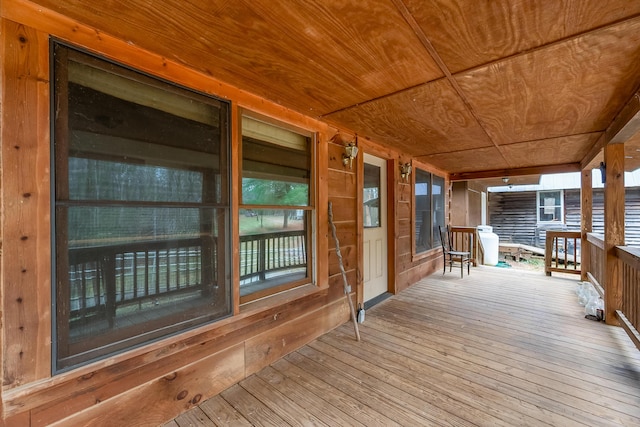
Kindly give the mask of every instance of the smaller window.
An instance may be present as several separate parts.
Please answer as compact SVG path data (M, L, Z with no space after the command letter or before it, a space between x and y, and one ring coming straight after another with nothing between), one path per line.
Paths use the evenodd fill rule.
M424 252L432 248L432 236L431 211L431 174L420 169L416 169L415 176L414 200L415 218L414 228L415 232L415 252L420 253Z
M539 191L537 199L537 223L563 223L564 215L563 194L562 190L556 190L554 191Z
M433 243L432 247L437 247L441 246L439 230L440 227L445 228L445 187L444 189L445 182L444 178L436 175L432 175L432 186L433 224Z
M363 223L365 228L376 228L381 226L380 219L380 193L381 167L366 163L364 165L364 183L363 200L364 204L363 209Z
M244 116L242 120L242 180L240 214L240 290L241 304L311 282L313 276L311 251L313 216L312 143L311 137Z
M414 219L414 248L415 254L420 254L437 247L441 246L439 235L439 228L445 226L445 180L441 177L420 169L416 168L415 174L414 197L414 210L415 214Z

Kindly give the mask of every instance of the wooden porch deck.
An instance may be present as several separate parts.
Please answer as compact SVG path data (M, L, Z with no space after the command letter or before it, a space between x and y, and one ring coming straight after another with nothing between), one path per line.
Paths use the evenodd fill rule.
M279 426L287 425L380 426L478 425L497 426L551 425L556 426L640 426L640 354L622 329L585 319L574 292L576 279L547 278L543 274L478 266L462 279L456 273L436 274L367 311L365 323L359 326L363 342L355 342L352 324L347 323L168 423L165 427L241 425Z

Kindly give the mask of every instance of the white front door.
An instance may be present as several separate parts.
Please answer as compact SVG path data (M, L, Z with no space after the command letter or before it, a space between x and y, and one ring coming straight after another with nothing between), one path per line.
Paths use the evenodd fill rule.
M363 235L364 295L364 301L366 302L388 291L387 248L387 209L386 160L364 153L364 176L363 219L364 231Z

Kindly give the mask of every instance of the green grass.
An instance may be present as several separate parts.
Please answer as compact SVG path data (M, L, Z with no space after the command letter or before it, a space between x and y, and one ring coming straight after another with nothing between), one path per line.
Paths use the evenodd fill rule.
M283 231L284 219L282 215L258 215L254 217L247 217L242 215L240 216L239 227L240 235L245 235L265 233ZM303 221L301 220L289 219L286 230L303 230Z

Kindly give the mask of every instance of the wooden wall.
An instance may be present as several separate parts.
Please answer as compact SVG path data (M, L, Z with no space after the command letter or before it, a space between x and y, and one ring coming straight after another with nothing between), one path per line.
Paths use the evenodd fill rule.
M470 208L471 208L468 189L468 181L458 181L452 183L451 188L450 211L450 224L458 226L465 226L469 225Z
M461 226L469 226L474 227L482 224L482 193L486 192L486 188L475 181L456 181L451 184L450 222L452 225Z
M627 188L625 191L625 236L626 244L631 246L640 247L640 188ZM571 230L580 230L580 190L565 190L565 214L567 227ZM604 234L604 189L593 189L593 232L597 233Z
M500 241L519 243L530 245L534 244L536 236L536 192L509 192L505 193L489 193L488 201L489 207L488 225L492 225L494 233L498 234Z
M357 283L352 298L362 301L361 264L362 194L362 157L352 171L342 165L342 140L329 141L339 130L212 78L70 19L20 0L2 10L0 49L2 67L0 136L1 148L2 232L1 281L2 320L0 362L3 368L1 408L4 425L41 426L54 424L111 425L159 424L179 414L348 320L349 315L334 247L328 225L327 204L331 201L349 283ZM52 377L51 373L51 324L50 123L49 35L165 79L231 100L233 121L237 121L241 107L318 134L316 162L318 228L316 246L317 283L241 306L236 302L234 316ZM390 182L390 248L390 291L399 292L442 266L439 249L415 260L412 254L411 232L412 186L400 181L398 164L412 159L369 141L360 141L361 149L388 159ZM232 130L234 165L238 167L239 132ZM238 204L234 200L231 213L238 215ZM239 179L234 177L234 187L238 189Z
M490 225L494 226L493 231L499 235L501 241L534 245L538 242L537 246L544 247L544 239L537 230L536 217L536 191L530 192L516 192L490 193L489 197ZM640 246L640 188L627 188L625 192L625 238L628 245ZM580 189L564 190L565 221L564 228L571 231L579 231L581 226L580 195ZM604 189L593 189L593 232L604 234Z

